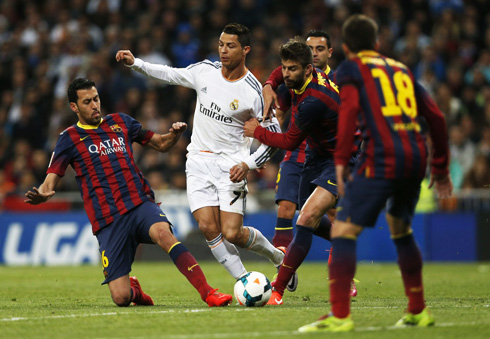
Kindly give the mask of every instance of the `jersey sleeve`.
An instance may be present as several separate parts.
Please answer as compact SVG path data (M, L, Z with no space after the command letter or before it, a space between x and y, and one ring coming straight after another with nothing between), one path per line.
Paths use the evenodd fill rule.
M285 85L286 84L282 84L277 88L276 93L278 98L278 102L276 104L280 110L284 111L284 112L288 111L291 106L291 93L289 90Z
M148 143L154 134L154 132L150 130L143 129L141 124L136 120L130 116L125 114L119 114L123 120L124 120L128 127L128 133L129 137L132 142L136 142L144 146Z
M250 170L256 169L261 167L277 152L277 148L271 147L268 145L261 144L256 151L251 154L244 161L248 166ZM255 117L261 121L261 126L268 130L278 132L276 131L280 131L280 126L277 118L273 117L272 119L262 120L264 106L262 93L259 92L257 98L254 103L254 113Z
M448 142L448 136L446 122L444 116L428 93L418 82L414 82L415 86L415 92L419 114L424 117L428 125L433 147L433 151L431 165L431 170L432 174L443 176L448 174L449 158L450 156Z
M357 88L351 84L347 84L341 88L340 93L341 104L339 109L339 113L337 133L337 141L334 156L335 165L340 165L347 166L352 155L354 147L355 136L357 127L356 120L357 122L357 115L360 108L359 99L359 93Z
M362 81L359 77L358 67L356 63L352 61L346 60L341 63L334 76L334 83L340 88L345 85L351 84L359 88Z
M307 134L299 129L296 125L292 125L286 133L280 133L280 129L274 130L270 130L261 126L256 128L254 133L254 137L262 143L271 146L292 151L296 149L306 138Z
M176 68L165 65L153 64L142 60L138 58L135 58L134 64L130 66L132 69L152 78L163 81L164 83L174 85L179 85L190 88L194 89L195 85L195 79L194 75L196 70L196 64L188 66L187 68Z
M277 152L278 148L262 143L255 152L250 155L244 162L248 165L249 169L256 169L261 167ZM273 117L273 118L262 122L261 124L262 128L271 132L280 132L280 127L277 118Z
M66 130L61 133L56 144L54 151L53 151L49 165L46 174L52 173L56 174L60 176L64 176L66 169L70 163L72 158L72 150L74 146L68 132Z
M282 66L279 66L272 72L268 79L265 83L264 86L268 84L271 85L272 89L276 90L278 86L282 84L284 82L282 72Z

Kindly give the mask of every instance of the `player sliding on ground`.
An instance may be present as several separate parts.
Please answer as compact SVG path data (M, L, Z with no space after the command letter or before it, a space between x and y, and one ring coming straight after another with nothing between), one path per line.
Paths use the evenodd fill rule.
M73 167L87 214L99 244L105 278L103 283L108 285L114 303L119 306L128 306L131 302L137 305L154 305L152 298L143 292L137 278L129 276L137 247L139 243L157 244L168 253L179 270L198 291L202 299L210 306L225 306L231 304L232 296L220 293L209 285L199 265L184 245L177 240L173 234L170 223L165 214L155 202L154 194L148 182L137 167L133 156L132 143L136 142L162 152L167 152L175 145L187 127L186 123L178 122L174 123L168 134L162 135L143 129L140 123L129 116L121 113L110 114L103 118L99 96L94 81L79 78L74 80L68 88L68 98L71 109L77 114L79 121L61 133L54 150L45 180L41 186L26 193L26 203L37 204L45 202L54 196L56 187L63 176L68 165Z

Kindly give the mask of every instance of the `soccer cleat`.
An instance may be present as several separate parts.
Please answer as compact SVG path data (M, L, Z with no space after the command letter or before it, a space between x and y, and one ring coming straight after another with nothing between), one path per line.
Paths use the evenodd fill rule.
M133 305L147 306L151 306L154 305L152 298L148 295L143 292L140 284L136 277L130 277L130 286L139 291L139 295L138 299L133 300Z
M354 324L350 315L345 318L338 318L330 314L321 317L320 319L310 324L301 327L297 330L302 333L315 332L319 332L323 331L328 332L346 332L354 330Z
M283 303L282 297L279 292L278 292L274 289L273 288L271 296L269 300L266 305L282 305Z
M434 317L432 315L429 309L426 306L423 311L417 314L407 313L395 324L395 327L402 327L413 326L424 327L433 326L435 323Z
M355 297L357 296L357 292L356 281L358 284L359 280L355 279L353 279L351 283L351 289L350 293L351 297Z
M298 275L296 271L295 271L293 275L291 277L286 287L288 291L293 292L297 289L298 283ZM280 246L281 247L276 247L280 250L285 254L286 254L286 247ZM272 282L275 282L276 278L277 280L278 273L276 273L273 277ZM279 269L280 265L278 268L278 272L279 270Z
M206 303L207 303L209 307L218 307L227 306L231 304L232 302L232 296L230 295L217 292L217 289L214 289L208 292L208 296L206 298Z

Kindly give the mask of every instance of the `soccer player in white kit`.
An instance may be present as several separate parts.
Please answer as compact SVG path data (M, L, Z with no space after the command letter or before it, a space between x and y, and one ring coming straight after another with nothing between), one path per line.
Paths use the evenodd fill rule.
M160 80L167 84L184 86L196 90L197 100L194 114L193 129L186 162L187 192L190 208L214 256L236 280L247 272L242 263L235 245L268 258L277 267L282 263L284 253L272 245L259 230L249 226L243 226L243 217L247 193L246 176L249 171L263 166L277 149L262 144L254 153L250 155L251 138L244 137L243 128L245 121L254 117L262 120L264 105L261 84L245 65L246 56L250 51L250 31L243 24L227 24L219 39L219 54L221 62L202 61L184 68L174 68L164 65L151 64L137 58L128 50L121 50L116 53L116 60L147 76ZM277 119L262 121L263 126L274 132L281 132Z

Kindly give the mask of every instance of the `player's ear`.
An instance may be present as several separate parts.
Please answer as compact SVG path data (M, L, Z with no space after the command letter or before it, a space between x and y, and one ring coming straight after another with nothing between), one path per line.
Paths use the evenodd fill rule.
M73 112L78 113L78 107L76 103L72 102L70 102L70 107Z
M313 66L312 64L308 64L305 69L305 74L307 77L311 74L313 70Z
M378 51L380 44L378 40L377 39L374 47L375 52L376 51Z
M243 50L243 55L245 56L249 53L251 48L249 47L251 46L245 46L244 48L243 46L242 52Z

